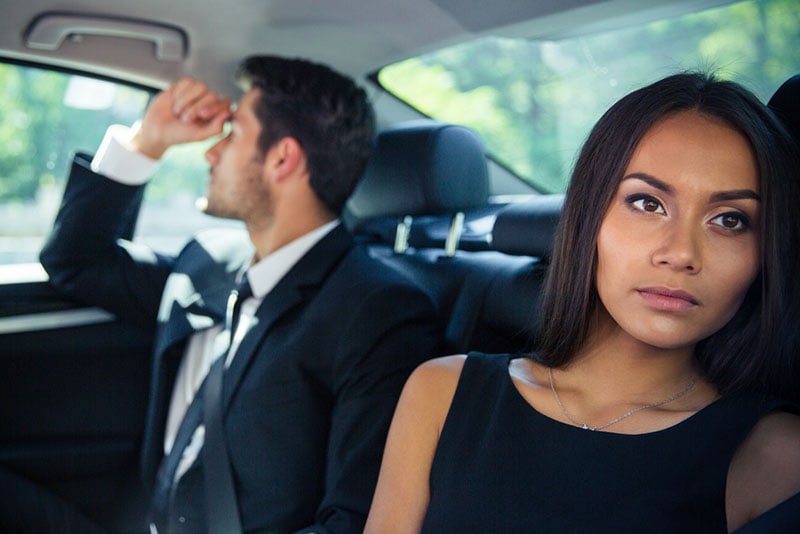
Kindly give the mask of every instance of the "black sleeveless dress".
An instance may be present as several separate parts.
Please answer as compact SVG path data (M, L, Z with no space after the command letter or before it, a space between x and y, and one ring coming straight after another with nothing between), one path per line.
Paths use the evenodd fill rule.
M585 430L550 419L533 409L518 392L507 370L511 356L471 353L466 361L435 454L430 478L431 498L422 532L437 533L486 533L525 532L564 533L632 532L641 533L726 533L725 488L728 467L735 451L757 421L780 404L755 394L720 399L673 427L637 436Z

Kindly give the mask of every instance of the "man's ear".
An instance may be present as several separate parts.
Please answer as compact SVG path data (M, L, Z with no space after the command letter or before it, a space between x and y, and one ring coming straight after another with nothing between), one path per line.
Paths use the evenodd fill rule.
M300 144L295 138L286 136L280 139L268 150L265 160L266 171L277 181L281 181L296 174L305 172L305 154Z

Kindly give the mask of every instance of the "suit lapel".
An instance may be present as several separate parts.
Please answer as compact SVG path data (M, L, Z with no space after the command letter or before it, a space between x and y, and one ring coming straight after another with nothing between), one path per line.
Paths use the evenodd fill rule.
M160 319L162 326L159 330L156 351L161 354L169 347L176 343L185 339L195 332L206 329L223 320L225 311L225 303L230 290L233 286L233 281L222 283L215 287L206 289L202 292L193 288L181 288L176 291L175 284L169 284L174 280L180 280L181 275L172 274L168 280L167 291L176 298L168 300L163 300L160 312Z
M339 225L313 247L298 262L265 297L256 313L256 322L243 339L230 366L225 374L223 393L224 401L226 408L241 382L254 357L274 324L294 307L310 300L325 280L330 272L353 246L352 239L342 225Z
M196 332L223 321L228 296L235 283L236 276L242 267L252 256L252 248L246 233L237 233L217 231L198 236L198 240L182 254L165 286L158 316L159 326L155 349L157 354L163 353L167 348Z

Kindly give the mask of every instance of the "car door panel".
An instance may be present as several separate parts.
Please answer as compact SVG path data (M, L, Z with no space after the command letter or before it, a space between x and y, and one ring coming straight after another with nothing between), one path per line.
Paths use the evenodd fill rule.
M0 284L0 362L5 384L0 394L0 464L6 469L31 480L74 504L89 515L119 526L140 512L143 497L138 478L139 454L148 397L152 332L117 321L107 312L65 301L44 281Z

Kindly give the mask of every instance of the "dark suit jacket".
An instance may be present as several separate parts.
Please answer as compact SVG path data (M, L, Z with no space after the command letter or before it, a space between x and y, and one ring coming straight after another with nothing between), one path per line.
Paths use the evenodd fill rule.
M410 371L423 360L435 355L438 339L433 303L415 285L368 257L341 225L316 244L267 295L257 312L257 323L245 338L224 378L224 423L243 526L248 530L290 531L309 526L312 531L360 532L371 500L388 427L399 392ZM193 240L175 257L159 255L128 242L118 241L121 216L134 204L141 188L119 184L91 172L87 161L79 156L75 160L54 229L40 257L54 285L69 296L110 310L121 318L155 327L152 387L143 447L143 474L150 484L161 459L166 415L176 369L189 334L222 321L228 292L233 288L235 275L253 252L246 232L232 236L230 230L208 232ZM174 495L172 519L183 518L177 525L195 531L205 520L201 457L180 480Z

